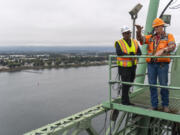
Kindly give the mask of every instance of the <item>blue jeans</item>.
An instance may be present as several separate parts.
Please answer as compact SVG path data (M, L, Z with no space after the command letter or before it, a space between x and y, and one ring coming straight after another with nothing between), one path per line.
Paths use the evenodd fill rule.
M169 64L167 63L160 62L162 63L148 63L148 78L149 84L153 84L156 85L157 83L157 77L159 80L160 85L167 86L168 84L168 74ZM153 108L157 108L158 106L158 95L157 88L155 87L150 87L151 97L151 103ZM169 93L168 89L164 88L161 88L160 94L161 94L162 105L163 107L167 107L169 104Z

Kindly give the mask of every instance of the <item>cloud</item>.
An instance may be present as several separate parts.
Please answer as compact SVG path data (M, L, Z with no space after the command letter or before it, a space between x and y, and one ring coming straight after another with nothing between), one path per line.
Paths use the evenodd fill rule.
M0 27L0 45L63 45L113 45L113 42L121 37L120 31L120 27L124 25L132 26L132 21L128 12L138 3L142 3L143 7L139 13L138 18L136 22L139 24L144 25L146 21L147 12L149 3L142 0L128 0L124 1L114 0L113 1L107 0L15 0L1 0L0 11L0 16L1 20ZM180 15L176 10L168 10L168 13L172 13L172 22L171 26L168 30L175 35L179 39L180 32L175 30L179 29L179 19L174 17ZM164 8L166 3L168 3L168 0L164 0L160 5L160 11Z

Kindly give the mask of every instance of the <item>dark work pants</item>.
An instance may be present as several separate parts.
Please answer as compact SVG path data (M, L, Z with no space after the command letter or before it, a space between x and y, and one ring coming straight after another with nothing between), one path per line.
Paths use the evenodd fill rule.
M128 82L134 82L136 70L136 66L130 67L120 67L119 65L118 69L118 73L121 79L121 81ZM122 94L121 103L124 104L128 104L130 103L129 99L129 95L128 95L130 87L132 86L130 85L123 84L122 87Z

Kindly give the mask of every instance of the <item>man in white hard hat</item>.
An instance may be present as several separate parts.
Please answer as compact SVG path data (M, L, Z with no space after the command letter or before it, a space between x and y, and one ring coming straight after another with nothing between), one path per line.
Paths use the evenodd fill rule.
M125 26L121 28L121 33L123 37L122 39L118 40L115 42L116 54L118 55L117 60L118 69L118 73L121 78L122 81L127 82L133 82L135 78L136 67L137 63L137 59L135 58L123 58L120 56L129 55L141 55L141 51L139 47L138 43L135 39L131 39L131 31L129 27ZM123 84L122 87L122 92L121 103L125 105L134 105L130 102L129 98L129 95L128 95L131 85L127 85Z

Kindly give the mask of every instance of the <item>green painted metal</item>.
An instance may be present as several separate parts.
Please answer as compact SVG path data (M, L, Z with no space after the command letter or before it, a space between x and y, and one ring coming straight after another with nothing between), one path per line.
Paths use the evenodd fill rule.
M117 124L112 134L112 135L116 135L120 127L121 126L124 119L126 115L126 112L123 112L121 115L120 119Z
M83 130L79 129L75 129L72 134L73 135L77 135Z
M111 80L111 73L112 75L111 70L112 60L110 56L109 58L109 80ZM111 95L112 97L111 92L111 84L109 84L109 99L110 105L110 109L112 109L111 105L112 101L112 99ZM109 129L108 132L110 132L111 135L111 128L112 126L110 121L109 125ZM109 134L110 133L108 133L108 134Z
M161 132L167 133L172 129L167 130L165 127L162 131L161 126L161 119L164 120L178 122L180 122L180 118L179 115L175 114L171 114L163 112L146 109L138 107L131 106L127 106L120 104L120 98L113 100L112 99L110 94L110 98L109 101L103 103L103 106L109 108L131 113L140 115L145 117L139 121L138 122L138 126L144 125L147 127L151 124L152 124L150 120L153 117L155 120L154 126L155 125L152 129L152 135L158 135L163 133ZM136 86L139 86L140 88L132 94L131 93L130 97L135 97L144 92L146 90L142 87L150 87L150 86L162 88L166 88L176 90L180 90L180 87L174 87L173 85L169 86L152 85L139 83L133 83L118 81L109 80L109 84L110 86L115 83L128 84ZM129 125L126 125L128 121L126 119L125 123L125 127L121 130L120 131L114 130L113 134L116 135L133 134L144 135L148 135L149 129L147 128L136 128L132 129ZM142 57L147 58L145 57L158 58L155 56L148 56L145 55L141 56L134 56L140 58ZM170 56L173 60L174 58L174 62L176 62L175 59L180 58L179 54L175 56ZM111 59L115 58L118 56L111 55L110 58ZM109 70L110 70L115 67L110 67ZM130 57L128 56L122 56L125 57ZM168 56L162 56L165 57L170 57ZM109 66L112 66L110 63ZM111 72L108 74L111 75ZM108 90L111 90L111 86L110 89ZM176 69L178 69L177 66ZM174 71L171 72L174 73ZM111 79L111 77L108 78ZM168 126L166 125L165 125L166 127Z
M112 131L113 124L112 120L109 124L109 125L108 129L107 129L105 134L108 135L110 135Z
M111 69L112 65L111 67L112 63L112 59L113 58L109 57L109 80L111 80L111 73L112 75L111 71L113 71ZM109 97L110 105L112 101L111 94L111 84L109 84Z
M67 131L64 131L62 135L67 135L69 131L70 130L65 130Z
M73 135L78 135L80 132L85 131L90 135L98 135L98 134L95 130L91 125L91 120L89 119L84 119L86 120L82 120L81 123L80 121L78 125L76 125L75 129L72 134Z
M126 131L127 127L126 129L128 123L129 115L129 113L127 113L126 119L124 127L125 127L123 133L123 135L126 135Z
M86 130L87 131L89 135L98 135L98 134L94 128L90 125Z
M171 83L170 85L173 86L180 86L179 79L180 81L180 74L179 76L180 72L180 68L177 67L180 67L180 59L173 59L174 61L172 64L171 72L172 70L173 72L171 74L171 79L170 77ZM176 51L176 55L180 55L180 43Z
M146 20L145 33L144 33L145 35L152 31L152 23L153 21L157 16L158 9L160 0L149 0L150 3L149 4L147 19ZM138 66L138 67L136 71L136 74L142 74L146 73L146 70L147 64L145 64ZM145 77L146 76L142 76L137 78L136 77L135 82L140 83L144 83ZM147 54L147 45L143 45L141 48L141 50L143 54ZM139 61L140 63L145 62L145 58L140 58ZM137 86L133 89L135 90L139 89L139 86Z
M123 114L122 114L118 122L117 127L113 130L113 134L112 135L138 135L142 134L155 135L166 135L172 131L173 122L161 119L154 118L148 117L149 122L146 122L150 124L144 125L140 125L139 121L144 121L144 119L147 120L147 117L145 117L142 115L134 115L134 113L123 112L125 113ZM107 134L105 135L110 135L110 134L111 133ZM126 116L129 115L129 117ZM142 130L139 130L140 129Z
M176 122L180 122L180 115L169 113L162 112L158 111L154 111L149 109L146 109L138 107L132 106L128 106L116 103L112 103L112 107L115 109L123 111L137 114L146 116L151 117L162 119ZM110 106L109 102L105 102L107 103L103 103L103 106L107 107L108 109Z
M47 125L35 130L29 132L24 134L25 135L53 135L64 134L66 135L69 131L71 129L75 127L77 128L73 131L73 133L74 135L80 132L85 130L91 135L97 135L97 132L92 128L91 124L91 120L95 117L103 113L106 113L104 112L109 110L110 109L103 108L101 104L96 106L95 106L86 110L73 115L74 116L71 116Z
M109 73L109 101L110 105L109 109L112 109L112 103L111 88L112 84L116 83L129 84L136 86L140 86L138 87L142 90L141 88L144 87L148 87L152 86L162 88L167 88L176 90L180 90L180 87L167 86L153 85L138 83L132 83L128 82L116 81L111 80L112 76L111 78L111 72L112 68L111 65L112 67L111 61L112 63L112 59L118 57L115 55L110 55L109 58L109 67L110 65L109 70L110 70ZM129 57L144 58L148 58L146 57L151 58L168 58L166 57L175 58L180 58L180 56L148 56L145 55L141 56L120 56L125 58ZM137 91L136 89L135 93Z
M172 64L171 73L170 80L171 78L170 85L171 86L173 86L180 87L180 82L179 84L180 76L180 67L179 69L180 65L180 59L175 59L173 60L174 62ZM179 94L180 95L178 91L176 91L172 93L171 92L170 97L176 98L180 100ZM180 47L178 47L176 53L178 55L180 55Z
M135 115L131 113L124 112L125 114L124 116L123 114L118 122L117 127L118 130L114 130L113 135L125 135L123 134L128 135L139 135L138 131L138 127L137 122L141 120L143 117L141 116ZM119 127L120 125L118 124L121 124L121 128ZM126 124L123 124L124 123Z
M180 90L180 87L167 86L157 85L144 84L138 83L125 82L121 81L114 81L110 80L109 82L110 84L119 83L132 85L137 86L141 86L141 88L144 87L152 87L165 88L175 90Z
M152 118L145 116L143 118L142 116L142 120L141 118L137 123L137 125L139 125L141 127L149 127L150 125L150 119ZM145 128L138 128L137 130L139 131L137 131L139 135L143 135L144 133L144 135L148 134L148 130Z

